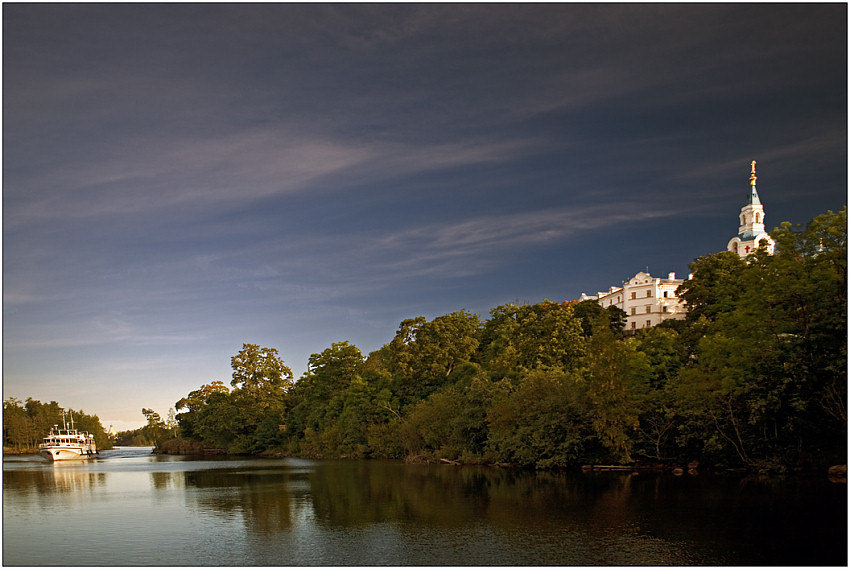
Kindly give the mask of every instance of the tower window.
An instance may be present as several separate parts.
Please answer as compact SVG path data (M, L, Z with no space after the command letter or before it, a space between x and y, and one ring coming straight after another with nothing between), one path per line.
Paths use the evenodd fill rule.
M652 291L651 290L647 290L646 292L646 296L649 297L653 296L652 295Z
M663 298L668 298L668 291L663 291Z
M646 309L646 313L651 313L651 306L647 306Z

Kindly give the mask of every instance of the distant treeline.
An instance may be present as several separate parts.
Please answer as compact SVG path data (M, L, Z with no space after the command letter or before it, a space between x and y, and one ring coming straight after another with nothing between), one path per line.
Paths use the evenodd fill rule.
M160 446L185 448L188 439L200 447L223 449L232 453L277 453L313 457L345 457L504 463L541 468L565 467L589 463L676 462L777 471L846 461L847 306L846 301L846 208L818 216L804 228L785 223L771 234L777 244L775 256L759 249L745 261L729 251L697 258L690 266L693 277L678 289L689 308L687 319L628 334L624 331L625 314L617 308L602 309L595 301L497 306L486 320L463 310L428 320L422 316L403 321L391 342L366 357L349 342L336 343L309 358L308 370L297 382L275 349L248 344L232 359L233 376L229 386L218 380L198 388L176 403L180 439ZM166 425L149 417L149 426Z
M63 426L63 408L55 400L46 404L28 397L24 402L12 397L3 402L3 447L17 452L30 451L37 451L38 446L54 425ZM89 415L82 411L67 409L64 415L69 429L72 421L75 429L93 434L98 450L112 448L112 443L96 415Z
M142 413L148 421L148 424L139 428L131 430L120 431L115 434L114 441L116 446L158 446L163 440L173 439L178 437L178 427L175 418L175 413L174 409L170 409L166 421L162 420L159 414L152 410L143 408Z

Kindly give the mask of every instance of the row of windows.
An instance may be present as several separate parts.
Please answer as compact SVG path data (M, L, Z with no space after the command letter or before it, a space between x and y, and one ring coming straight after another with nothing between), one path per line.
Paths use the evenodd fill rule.
M648 313L652 313L652 305L649 305L645 307L645 313L650 314ZM666 306L662 306L661 308L661 312L664 313L668 313L668 307ZM631 311L631 315L636 315L637 313L637 308L632 306Z
M669 295L670 291L662 291L662 297L665 298L669 298L676 295L673 292L673 295ZM647 290L646 293L646 297L652 297L652 290ZM637 297L637 293L632 291L631 295L631 299L636 299Z
M662 291L662 298L675 298L675 292L669 291ZM620 296L609 300L607 305L611 306L620 302ZM631 292L631 299L636 301L637 297L637 292ZM652 290L646 290L646 298L652 297Z

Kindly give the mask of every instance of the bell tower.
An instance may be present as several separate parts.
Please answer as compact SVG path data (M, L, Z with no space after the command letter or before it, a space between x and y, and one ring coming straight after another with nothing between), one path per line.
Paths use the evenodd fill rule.
M727 250L737 253L742 258L747 256L760 247L765 247L768 253L772 254L774 250L774 242L765 230L764 217L764 208L760 201L756 188L756 161L752 160L751 165L750 185L746 202L739 213L739 230L737 235L730 240L727 246Z

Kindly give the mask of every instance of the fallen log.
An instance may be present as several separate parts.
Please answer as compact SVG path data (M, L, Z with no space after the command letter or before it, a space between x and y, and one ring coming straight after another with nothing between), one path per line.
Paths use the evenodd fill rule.
M634 469L634 467L630 465L586 465L582 466L582 471L630 471Z

